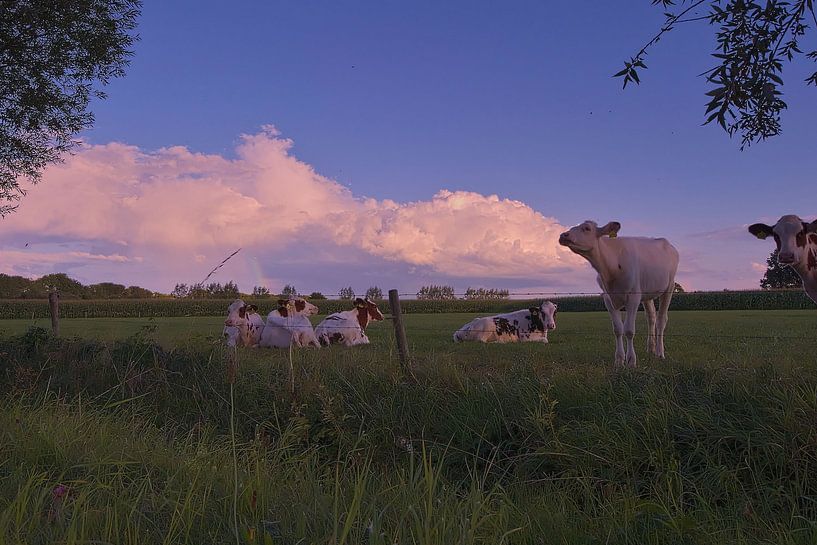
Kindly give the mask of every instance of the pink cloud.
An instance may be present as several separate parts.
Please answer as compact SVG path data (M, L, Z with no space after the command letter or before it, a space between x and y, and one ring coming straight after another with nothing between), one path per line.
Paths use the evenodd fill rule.
M277 266L321 267L337 263L352 253L360 260L370 256L375 264L401 266L407 275L417 270L457 279L547 279L571 271L581 271L582 282L593 281L585 262L557 244L557 236L565 227L521 202L472 192L441 190L429 200L403 203L355 197L349 189L322 175L292 155L292 141L280 137L273 127L265 127L261 133L242 136L234 158L194 153L179 145L150 152L120 143L83 147L79 153L45 171L42 183L32 187L17 212L4 219L0 245L4 272L15 273L53 268L69 262L97 263L84 271L91 281L116 280L168 291L176 281L197 281L207 273L207 267L238 247L246 248L244 254L261 257L255 272L245 259L238 259L225 266L223 279L236 278L247 289L260 278L278 278ZM18 249L22 240L59 241L61 248L48 253L39 246L36 254ZM105 247L105 252L65 251L70 245ZM326 275L334 283L341 282L328 267ZM102 261L111 263L108 268L100 267Z

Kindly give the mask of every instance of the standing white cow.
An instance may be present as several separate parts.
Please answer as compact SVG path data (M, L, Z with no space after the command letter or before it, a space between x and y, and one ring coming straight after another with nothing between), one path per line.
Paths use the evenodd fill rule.
M456 331L453 336L455 342L469 341L492 342L504 343L509 342L535 342L548 343L547 332L556 329L555 316L557 305L549 301L544 301L537 307L494 316L477 318L466 324Z
M356 298L354 301L355 309L332 314L326 317L316 328L315 332L320 343L325 346L332 344L341 344L345 346L351 346L365 344L369 344L369 339L364 332L369 322L383 320L383 316L376 304L368 298Z
M299 297L278 300L279 307L268 314L264 333L262 337L261 346L270 347L285 347L280 345L284 343L287 336L279 330L284 329L289 335L292 341L286 341L287 348L290 342L298 347L314 346L319 348L320 346L311 323L308 317L318 313L318 307Z
M808 223L803 221L797 215L783 215L773 227L759 222L748 227L749 232L761 240L773 235L778 251L778 260L781 264L791 266L801 279L805 292L817 304L817 220Z
M661 359L665 358L664 333L668 318L668 309L673 293L679 258L677 250L665 238L624 237L616 238L621 224L613 221L600 228L594 221L588 220L559 235L559 243L588 260L598 274L597 281L603 292L602 298L611 317L616 338L615 364L635 367L637 360L633 342L637 309L642 301L647 316L648 326L648 349ZM654 300L660 298L660 306L657 317ZM626 358L622 335L627 337ZM622 321L621 310L626 310L626 321Z

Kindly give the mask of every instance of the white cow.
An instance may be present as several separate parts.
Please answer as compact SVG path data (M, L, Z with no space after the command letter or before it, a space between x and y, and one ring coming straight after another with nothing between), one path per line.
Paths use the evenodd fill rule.
M232 347L245 345L249 345L250 341L249 334L249 321L247 317L247 306L243 300L237 299L228 306L228 313L227 318L224 323L223 335L225 338L227 345Z
M556 329L555 316L557 306L549 301L543 301L540 306L494 316L477 318L466 324L456 331L453 336L455 342L467 341L494 342L504 343L509 342L535 342L548 343L547 332Z
M246 306L247 328L247 332L248 346L254 347L258 347L265 327L265 320L258 314L256 305L251 304Z
M249 346L254 347L258 345L265 324L262 317L257 312L257 306L245 304L243 300L237 299L228 307L228 314L223 331L224 336L228 346Z
M773 227L759 222L748 227L748 231L759 239L763 239L773 235L778 251L778 261L783 265L787 265L793 268L801 278L805 292L817 304L817 220L808 223L803 221L797 215L783 215Z
M648 328L648 350L660 358L665 358L664 333L668 318L667 313L673 293L679 258L677 250L664 238L625 237L616 238L621 224L613 221L600 228L594 221L586 221L559 235L559 243L588 260L598 274L597 281L603 292L602 298L611 317L616 338L615 364L635 367L637 360L633 342L637 309L642 301L647 316ZM657 317L654 300L660 297L660 306ZM626 360L622 335L627 337ZM626 321L622 321L621 310L626 310Z
M311 346L320 347L312 325L308 317L318 313L318 307L299 297L290 297L292 298L278 300L279 307L268 314L265 329L262 338L261 346L268 347L288 347L290 342L298 347L304 347ZM292 340L287 340L287 335ZM279 330L285 330L285 334Z
M332 314L326 317L316 328L315 332L320 343L325 346L332 344L341 344L345 346L351 346L365 344L369 344L369 339L364 332L369 322L383 320L383 316L376 304L368 298L356 298L354 301L355 309Z

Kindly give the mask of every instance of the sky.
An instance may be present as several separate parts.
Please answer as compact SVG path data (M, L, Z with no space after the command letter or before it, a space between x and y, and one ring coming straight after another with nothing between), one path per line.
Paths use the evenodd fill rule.
M234 249L243 249L210 279L237 281L243 292L261 284L275 292L289 282L300 291L332 293L350 284L358 293L373 285L410 292L430 283L529 291L598 291L590 265L557 244L558 233L586 219L621 222L620 236L666 236L680 251L678 281L688 289L711 290L756 288L773 244L753 239L745 226L793 212L808 220L817 216L817 198L812 197L817 161L817 90L801 83L813 66L803 61L787 67L783 135L743 150L718 127L702 125L707 84L698 74L712 66L713 30L705 24L686 24L661 40L647 57L641 85L625 89L611 75L654 34L664 18L648 0L621 2L331 2L164 2L145 0L138 30L140 38L126 76L107 86L108 99L94 102L95 126L81 135L84 145L63 163L48 168L15 213L0 221L0 272L32 277L63 271L85 283L113 281L169 293L176 282L196 283Z

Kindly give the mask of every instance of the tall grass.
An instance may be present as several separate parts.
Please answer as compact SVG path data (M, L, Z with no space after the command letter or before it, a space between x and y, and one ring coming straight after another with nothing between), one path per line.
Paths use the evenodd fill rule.
M817 543L817 372L813 361L780 366L764 362L646 364L635 371L617 372L585 361L563 366L530 355L493 363L452 361L443 354L426 354L412 376L406 378L384 348L317 353L295 353L296 391L290 393L286 359L269 360L245 351L235 379L233 405L219 346L166 350L152 342L150 333L113 343L58 339L34 329L28 334L0 341L0 392L0 543L224 543L235 541L234 529L244 543L466 543L663 543ZM235 435L230 434L230 408L235 408ZM234 483L239 494L233 523Z

